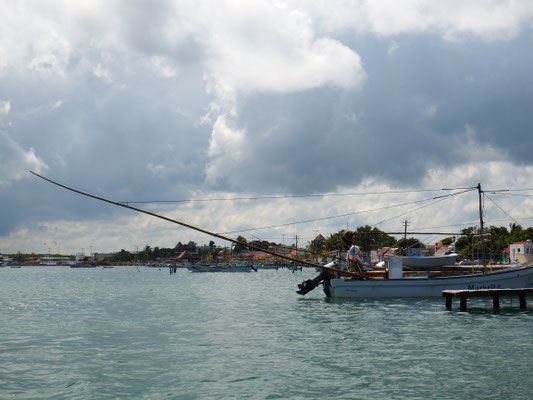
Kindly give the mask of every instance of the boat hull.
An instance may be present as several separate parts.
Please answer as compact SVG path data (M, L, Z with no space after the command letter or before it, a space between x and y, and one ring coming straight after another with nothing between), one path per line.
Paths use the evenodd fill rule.
M379 279L372 280L338 279L331 279L324 288L327 295L332 297L349 298L422 297L440 297L443 290L467 290L521 288L533 287L533 265L524 267L511 268L492 273L464 275L451 277L427 278Z

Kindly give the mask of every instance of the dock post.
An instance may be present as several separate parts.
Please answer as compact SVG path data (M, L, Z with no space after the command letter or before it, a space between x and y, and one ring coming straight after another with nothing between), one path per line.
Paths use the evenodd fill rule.
M527 309L526 302L526 298L525 293L521 293L519 297L520 299L520 308L521 310L525 310Z
M499 297L500 296L497 295L493 296L493 308L495 309L499 309L500 307Z
M446 294L446 307L447 309L451 309L452 307L452 295L448 294Z
M461 295L460 298L460 309L462 310L466 310L467 308L467 296L463 295Z

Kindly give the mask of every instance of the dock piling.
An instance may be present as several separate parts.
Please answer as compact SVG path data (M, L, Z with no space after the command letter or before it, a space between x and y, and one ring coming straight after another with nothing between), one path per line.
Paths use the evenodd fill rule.
M460 310L467 310L467 299L473 297L492 297L493 301L493 309L498 310L500 307L500 296L518 296L521 310L527 310L526 296L533 294L533 288L520 288L516 289L489 289L467 290L446 290L442 291L442 295L446 300L446 309L452 309L452 298L460 298Z

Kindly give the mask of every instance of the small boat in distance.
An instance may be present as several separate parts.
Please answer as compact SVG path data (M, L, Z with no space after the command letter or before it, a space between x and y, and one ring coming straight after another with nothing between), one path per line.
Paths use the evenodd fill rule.
M278 270L279 268L279 266L275 264L261 264L257 265L256 263L255 268L258 270Z
M187 266L188 270L192 272L251 272L252 270L257 271L253 266L249 265L243 265L221 264L217 264L213 265L209 264L191 264Z

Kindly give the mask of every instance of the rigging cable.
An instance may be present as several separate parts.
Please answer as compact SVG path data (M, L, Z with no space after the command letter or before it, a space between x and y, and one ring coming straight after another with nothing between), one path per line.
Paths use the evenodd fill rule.
M498 208L505 214L515 222L515 223L520 225L518 221L515 219L500 206L489 196L485 193L485 196Z
M174 203L197 202L224 201L253 200L299 198L337 197L356 196L372 195L395 194L417 193L459 190L469 189L471 188L444 188L442 189L430 189L408 190L395 190L385 191L363 192L335 193L312 194L292 195L278 195L256 196L249 197L217 198L193 199L167 200L135 201L122 201L123 204L138 204L161 203L167 203L171 204Z
M421 209L435 204L445 200L450 197L466 193L471 191L475 189L469 189L461 192L451 194L443 196L436 197L433 199L439 199L436 201L419 207L403 213L399 215L383 220L372 225L370 226L375 226L391 220L392 220Z
M280 258L295 261L294 258L279 254L269 250L260 248L256 246L244 243L232 238L180 221L153 212L128 205L99 196L78 190L50 179L30 170L30 173L48 182L68 190L79 194L88 197L118 206L122 207L158 218L208 235L240 245L244 245L250 248L260 250ZM327 270L343 274L365 278L364 274L358 272L344 271L335 267L320 264L306 260L295 260L301 263Z
M512 197L512 196L523 197L533 197L533 194L529 194L513 193L496 193L492 192L491 194L499 195L503 196L507 196Z
M233 234L238 233L249 232L259 230L269 229L300 224L319 221L327 220L355 215L359 214L404 206L428 201L442 198L442 200L448 197L453 196L464 193L474 189L469 189L469 190L457 193L449 194L411 202L398 204L389 206L380 207L373 209L353 212L339 215L323 217L305 220L291 222L282 224L267 226L244 229L231 231L222 232L222 234Z

